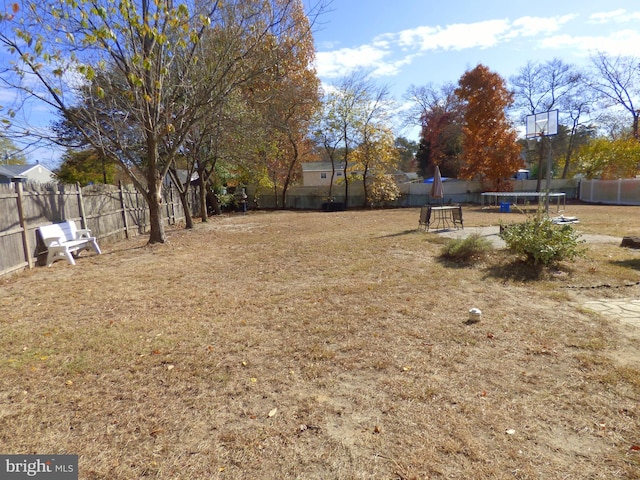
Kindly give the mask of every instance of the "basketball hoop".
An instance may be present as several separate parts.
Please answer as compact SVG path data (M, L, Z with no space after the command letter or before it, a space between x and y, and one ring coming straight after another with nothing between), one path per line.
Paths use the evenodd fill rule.
M526 137L527 141L536 140L539 138L557 135L558 131L558 110L551 110L543 113L528 115L526 118ZM548 216L551 177L551 168L552 164L551 147L551 142L549 138L549 149L547 165L545 210Z
M558 131L558 109L537 114L527 115L526 120L526 139L546 136L550 136L557 135Z

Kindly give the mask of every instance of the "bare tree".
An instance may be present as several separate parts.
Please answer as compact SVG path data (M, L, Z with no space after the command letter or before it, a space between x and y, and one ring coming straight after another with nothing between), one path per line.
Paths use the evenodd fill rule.
M575 136L586 115L590 110L592 99L586 94L584 74L574 67L557 58L544 63L529 62L519 70L519 73L510 79L510 85L514 92L514 103L511 109L523 124L525 116L557 109L559 113L559 122L565 125L569 134L569 139L564 155L563 179L567 175L572 155L576 148ZM547 153L544 148L551 148L547 142L538 142L538 173L537 190L541 189L542 170Z
M455 93L456 84L449 82L438 87L431 83L421 86L410 85L405 95L405 99L411 102L411 107L406 111L405 118L405 123L410 125L424 126L423 119L426 113L435 111L450 112L459 108L460 102Z
M419 169L424 176L431 175L437 164L444 176L457 177L459 173L462 150L462 134L464 106L460 99L455 92L456 86L452 83L446 83L437 88L432 83L418 87L411 85L405 97L411 101L414 107L410 111L410 116L417 119L417 124L421 126L419 149L416 156L419 165Z
M627 112L632 117L631 133L634 138L640 139L639 125L640 115L640 61L637 57L623 56L612 57L603 52L599 52L591 57L594 69L590 84L591 88L597 93L605 108L617 107Z

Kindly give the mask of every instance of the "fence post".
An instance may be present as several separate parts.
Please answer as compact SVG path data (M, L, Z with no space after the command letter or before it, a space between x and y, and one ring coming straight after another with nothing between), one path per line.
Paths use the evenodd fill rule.
M123 219L125 234L125 238L129 240L129 237L127 215L125 200L124 195L122 183L123 182L119 181L119 193L122 210Z
M23 199L22 194L23 192L22 183L18 181L16 184L17 202L19 219L22 230L22 240L24 252L24 256L30 270L33 268L33 260L31 256L30 242L28 236L28 228L26 220L24 215L23 204Z
M82 190L80 185L79 182L76 182L76 186L78 199L78 206L81 219L82 228L84 229L88 229L89 228L87 224L86 217L83 200L82 194Z
M622 189L622 184L623 180L622 179L618 179L617 192L617 203L620 204L621 204Z

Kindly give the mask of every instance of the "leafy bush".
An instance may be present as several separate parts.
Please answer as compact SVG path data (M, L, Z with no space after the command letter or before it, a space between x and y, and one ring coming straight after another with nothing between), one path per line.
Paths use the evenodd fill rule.
M579 239L580 235L575 231L571 225L555 225L544 211L539 211L522 223L513 224L501 229L500 237L505 241L508 250L517 255L523 255L528 263L535 265L542 264L546 266L565 260L572 260L579 256L584 255L584 249L579 246L585 241Z
M459 262L468 262L472 260L476 260L481 258L493 248L489 240L476 233L474 233L464 238L452 239L445 244L442 251L442 257Z
M368 201L371 206L378 206L382 207L400 197L400 190L394 179L389 175L379 174L381 175L375 175L371 180L368 193Z
M235 195L231 193L226 194L218 194L218 200L221 208L225 210L235 210L238 205L237 199Z

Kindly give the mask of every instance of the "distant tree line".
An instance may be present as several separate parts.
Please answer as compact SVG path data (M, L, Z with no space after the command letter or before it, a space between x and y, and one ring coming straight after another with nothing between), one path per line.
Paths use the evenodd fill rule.
M637 58L620 56L613 57L600 52L591 57L591 70L581 70L558 59L538 63L528 62L508 82L481 65L464 74L457 84L411 86L406 95L415 103L409 120L418 119L421 130L418 152L416 156L418 172L427 177L438 164L443 175L461 179L478 178L494 188L509 189L509 174L526 165L530 166L533 177L538 179L537 190L541 188L540 180L546 176L547 159L551 154L551 176L564 179L579 174L589 178L624 178L637 176L640 158L640 147L638 126L640 94L640 64ZM556 110L559 114L558 133L543 140L537 139L523 140L521 135L514 136L514 128L523 127L526 116ZM494 92L502 92L503 96L484 100L484 108L471 112L473 100ZM518 144L518 159L499 150L514 142ZM475 84L467 84L473 76Z
M313 4L299 0L241 0L175 3L165 0L116 3L111 0L64 2L48 0L11 5L0 16L0 42L15 58L0 77L5 87L16 91L16 104L0 107L5 130L5 151L12 151L11 138L39 135L68 149L56 173L61 180L94 183L131 182L146 197L150 213L150 244L166 241L160 204L163 182L169 176L179 188L185 211L189 212L188 195L193 183L197 183L203 222L208 212L220 210L216 203L224 190L251 184L273 191L281 207L286 205L287 189L300 178L301 162L326 160L341 179L328 187L329 200L339 192L347 199L350 186L359 181L364 188L366 206L379 205L396 197L398 189L390 174L402 170L430 176L437 164L445 177L480 179L488 188L510 189L509 177L527 162L540 179L551 147L553 175L562 178L580 173L590 177L614 178L636 174L638 153L638 60L595 54L589 73L556 59L543 63L528 62L509 82L482 64L464 73L456 84L412 86L406 94L414 106L403 121L421 126L419 143L394 134L400 113L386 86L377 84L368 72L353 72L322 89L314 67L313 27L327 6L323 0ZM548 142L524 142L516 131L526 115L553 109L560 110L559 132ZM37 130L19 121L26 99L40 101L59 114L53 129ZM187 227L193 226L189 213Z

